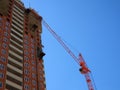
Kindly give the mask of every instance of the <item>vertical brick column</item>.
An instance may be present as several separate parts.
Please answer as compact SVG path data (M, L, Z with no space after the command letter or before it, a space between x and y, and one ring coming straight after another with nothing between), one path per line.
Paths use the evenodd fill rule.
M44 67L42 58L44 55L43 51L42 53L41 37L40 35L42 30L41 29L41 17L37 15L34 11L30 9L26 9L25 13L24 30L24 57L25 57L26 56L25 53L28 52L28 56L26 57L29 57L29 59L26 63L25 58L24 59L24 76L23 74L24 79L23 90L46 90L45 82ZM25 69L29 70L30 75L27 75L26 77L25 70ZM28 45L25 44L27 41ZM27 46L27 50L26 48ZM27 62L27 66L26 64ZM27 38L29 39L26 39ZM27 78L29 79L26 79Z
M23 86L23 90L37 90L37 81L36 66L36 62L37 64L36 59L36 50L35 41L35 37L32 36L28 27L28 21L29 23L28 17L29 16L25 15L25 17L24 21L25 19L24 24L25 22L24 27L24 39L23 37L24 43L24 60L23 64L24 62L24 67L23 72L24 70L23 77L24 78L23 81L24 81Z
M6 15L2 15L1 13L0 18L0 90L5 90L6 84L6 78L7 74L6 76L7 67L8 59L9 47L10 41L11 35L10 37L11 29L12 15L12 10L14 2L14 0L10 0L9 4L8 8L9 6L8 14Z
M42 51L42 47L41 40L40 32L39 31L41 30L36 30L36 40L37 54L37 80L38 86L38 90L46 90L45 76L44 69L43 61L42 57L45 55Z
M30 54L30 49L28 48L30 48L29 44L30 46L29 34L24 34L24 58L23 65L24 63L23 68L24 66L23 71L23 90L32 90L30 89L31 87L31 82L30 84L31 78L31 73L30 72L31 68L31 64L30 59L31 59Z
M0 26L0 81L3 81L1 82L0 83L1 83L0 88L2 84L2 89L0 90L4 89L3 90L5 89L6 73L7 67L8 57L8 53L9 47L8 46L10 42L10 23L7 19L7 18L3 16L4 17L0 17L1 21L0 19L0 24L3 26Z
M31 38L31 45L30 43L31 51L31 82L32 90L36 90L35 89L37 90L37 75L36 68L37 70L36 66L36 62L37 64L36 60L36 56L35 52L36 52L35 44L35 40L32 36Z

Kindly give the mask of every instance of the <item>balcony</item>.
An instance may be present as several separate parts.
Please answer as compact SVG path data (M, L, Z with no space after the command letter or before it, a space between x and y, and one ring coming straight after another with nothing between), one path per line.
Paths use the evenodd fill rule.
M23 56L23 51L17 48L11 44L9 45L11 49L11 50L18 54L18 55Z
M18 18L17 15L13 15L13 19L14 19L19 22L19 23L23 25L24 24L23 20L24 19L20 20L21 19L18 15ZM20 18L20 19L19 20L19 18Z
M15 47L21 50L23 50L23 46L17 42L13 41L15 40L10 39L10 43L15 46L17 46Z
M14 8L15 8L23 14L24 12L24 11L15 5L14 4Z
M18 77L18 76L8 71L7 72L7 76L9 76L19 81L20 82L22 82L22 77Z
M17 29L22 35L23 33L23 29L21 29L12 23L12 29L13 27L16 31Z
M22 29L24 28L23 25L22 25L13 19L12 20L13 24L14 23Z
M10 61L17 65L19 66L17 67L23 67L23 64L19 62L13 58L9 56L8 59Z
M24 17L24 13L19 12L16 8L13 8L13 12L14 12L22 17Z
M21 86L17 84L12 82L13 81L7 80L6 81L6 86L8 89L11 88L11 90L22 90L22 86Z
M20 38L23 39L23 34L21 34L16 30L12 28L11 31L11 32Z
M20 41L18 42L23 43L23 40L19 38L13 34L11 32L11 36L17 40L16 42ZM11 37L11 39L12 39L12 38Z
M24 19L22 15L22 17L14 11L13 13L13 17L14 16L21 20L22 22Z
M20 60L23 61L23 57L10 50L9 51L9 55L10 53L13 57L14 56Z
M15 71L16 72L20 73L21 75L23 72L23 71L19 69L17 69L17 68L13 66L8 63L7 66L9 68Z

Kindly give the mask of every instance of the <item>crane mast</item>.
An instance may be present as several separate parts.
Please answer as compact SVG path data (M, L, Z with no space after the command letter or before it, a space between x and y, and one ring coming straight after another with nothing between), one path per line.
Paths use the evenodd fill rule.
M47 29L55 38L63 47L74 60L78 63L81 68L79 70L81 73L82 74L84 75L87 83L88 87L89 90L95 90L95 86L91 78L91 72L87 66L86 63L81 54L79 54L79 58L78 59L75 55L68 47L61 39L54 31L46 22L46 21L42 19L42 22L43 24Z

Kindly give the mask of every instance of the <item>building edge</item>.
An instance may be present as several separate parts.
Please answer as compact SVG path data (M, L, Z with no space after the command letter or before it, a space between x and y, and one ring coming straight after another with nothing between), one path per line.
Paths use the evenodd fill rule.
M46 54L42 51L42 48L41 39L42 27L41 23L42 17L38 15L35 11L35 10L29 8L25 8L23 3L19 0L1 0L0 3L0 19L3 21L0 21L1 26L0 27L0 52L0 75L0 90L11 90L11 88L16 88L15 90L46 90L45 75L43 60L43 56ZM17 65L22 65L20 70L18 69L20 72L22 69L22 73L20 77L18 77L20 75L15 75L15 72L9 72L9 67L13 67L13 71L19 67L15 65L12 64L16 62ZM17 52L19 52L23 53L21 55L23 59L21 59L20 63L17 61L15 61L15 57L11 58L12 57L11 52L18 54ZM11 78L15 79L10 75L18 76L17 77L17 79L21 81L20 83L14 85L15 81L12 81ZM16 39L16 41L13 40L17 38L19 40L19 36L21 36L21 38L20 38L22 42L20 43L19 44ZM24 30L20 31L19 30L19 29L21 26L22 25L23 25L22 29ZM28 53L29 60L27 61L26 62L27 56L26 54ZM8 27L7 35L6 37L5 34L7 32L3 29L6 29L7 30ZM17 28L16 31L14 29L13 31L13 26ZM19 14L19 16L15 16L15 13ZM26 68L27 63L31 66L27 67ZM6 42L4 38L7 38L8 41ZM5 47L4 48L4 43L6 46L6 44L9 46ZM15 19L15 17L19 17L20 15L20 18ZM17 47L18 46L13 47L14 45L15 44L19 46ZM23 47L20 51L20 46ZM14 35L16 38L12 39ZM26 41L30 44L28 45L27 43L26 45ZM26 47L26 46L29 46L27 50ZM24 23L20 25L20 22ZM13 50L15 49L19 50L17 51ZM23 19L23 21L22 21L19 19ZM7 24L9 26L6 28ZM20 32L16 34L15 34L16 32ZM36 78L32 78L34 77L34 74ZM12 83L10 87L10 82ZM8 81L7 79L9 79L9 82ZM36 63L36 65L33 64ZM18 88L20 88L22 89L18 89ZM28 36L28 41L27 39ZM5 83L7 82L8 84ZM18 28L17 26L18 24ZM18 37L16 37L17 35ZM22 77L22 81L21 79ZM14 23L15 22L17 23ZM13 43L14 41L14 44ZM8 77L9 75L9 78Z

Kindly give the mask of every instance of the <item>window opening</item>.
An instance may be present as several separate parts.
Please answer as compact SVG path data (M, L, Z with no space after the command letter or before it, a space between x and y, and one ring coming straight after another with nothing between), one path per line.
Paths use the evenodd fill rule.
M4 32L4 36L5 34L6 38L9 34L6 32Z
M6 50L2 49L1 53L2 51L2 54L6 54Z
M9 22L7 20L6 25L9 26Z
M0 61L5 62L6 62L6 58L2 56L1 55Z
M29 88L29 86L27 85L25 85L25 89L28 90Z
M2 88L2 82L0 82L0 88Z
M8 42L8 40L5 36L3 39L4 42Z
M0 73L0 78L4 78L4 74L2 73Z
M28 51L25 51L24 54L27 55L28 55Z
M3 43L2 46L5 48L7 48L7 44Z
M4 69L4 65L2 64L0 64L0 69L3 70Z
M29 60L29 58L25 56L24 58L25 60Z
M6 26L5 29L7 31L10 29Z

